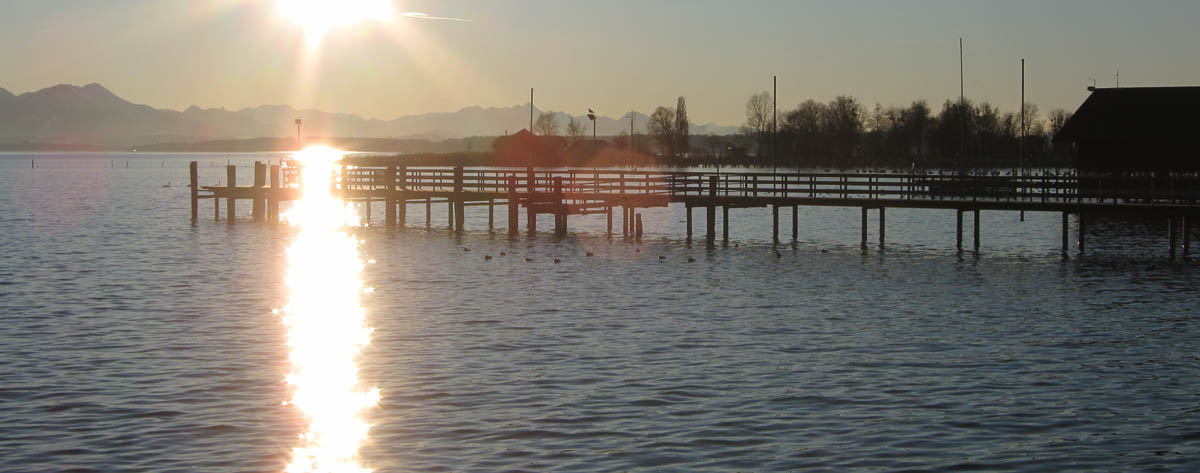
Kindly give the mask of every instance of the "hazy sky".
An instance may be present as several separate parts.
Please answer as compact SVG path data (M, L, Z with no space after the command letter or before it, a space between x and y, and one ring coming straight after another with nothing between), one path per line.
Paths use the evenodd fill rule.
M453 111L466 106L508 106L527 103L529 87L537 88L537 106L581 115L590 106L603 115L618 116L632 108L646 112L686 96L692 121L741 124L748 95L771 88L771 74L779 74L779 108L790 108L808 98L825 101L839 94L852 94L870 108L875 103L902 105L926 98L936 110L946 98L958 96L958 37L965 38L966 95L1013 111L1019 102L1020 58L1027 58L1027 98L1045 111L1059 107L1073 109L1085 98L1089 76L1110 87L1119 68L1122 86L1200 85L1199 1L960 1L517 1L394 1L395 10L471 19L470 23L399 18L392 22L341 27L328 32L316 52L308 50L302 29L279 16L272 0L3 0L0 4L0 86L18 94L60 83L101 83L125 99L162 108L183 109L191 105L232 108L279 103L386 118L415 113Z

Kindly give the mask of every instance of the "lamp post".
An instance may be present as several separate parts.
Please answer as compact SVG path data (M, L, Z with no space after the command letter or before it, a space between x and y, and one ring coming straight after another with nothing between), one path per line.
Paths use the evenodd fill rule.
M593 140L590 147L594 148L592 152L593 158L595 153L596 139L596 115L594 111L589 107L587 117L592 121L593 125Z

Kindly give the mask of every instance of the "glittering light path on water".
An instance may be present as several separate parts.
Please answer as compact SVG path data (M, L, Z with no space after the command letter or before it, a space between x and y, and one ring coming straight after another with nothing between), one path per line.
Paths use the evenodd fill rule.
M290 300L281 313L286 326L291 368L286 380L293 388L291 401L285 404L297 407L309 423L308 430L300 435L299 446L294 449L286 472L368 472L359 462L358 449L370 430L363 414L379 402L379 390L362 386L358 378L356 358L369 342L372 330L365 325L365 313L359 299L366 290L359 274L363 266L355 237L345 229L358 223L352 207L330 193L331 179L335 179L340 152L327 148L310 148L295 154L302 167L302 197L284 217L299 230L287 253L288 267L286 277Z

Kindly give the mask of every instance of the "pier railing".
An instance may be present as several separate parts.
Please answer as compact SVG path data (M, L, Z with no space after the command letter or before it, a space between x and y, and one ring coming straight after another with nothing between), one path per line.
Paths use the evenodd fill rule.
M755 199L803 199L948 200L1079 203L1130 202L1192 205L1200 199L1200 176L1193 174L1158 176L1147 173L1091 175L1046 173L1020 176L974 173L966 174L895 172L802 172L788 173L643 170L410 167L391 168L347 166L343 173L342 188L348 191L394 190L425 193L524 194L561 194L570 199L610 200L614 198L660 196L672 198L699 197L731 197ZM296 176L285 176L285 183Z

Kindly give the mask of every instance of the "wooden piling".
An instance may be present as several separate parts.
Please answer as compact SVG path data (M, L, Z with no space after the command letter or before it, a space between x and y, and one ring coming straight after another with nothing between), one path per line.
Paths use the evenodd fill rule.
M792 227L792 240L794 241L798 240L798 206L793 204L792 209L792 217L791 221Z
M729 240L729 206L725 204L722 208L723 215L722 216L722 233L723 241L727 243Z
M562 177L555 177L553 180L553 189L555 205L555 233L559 236L564 236L567 232L567 210L564 198L563 183Z
M636 213L636 228L635 237L639 240L641 239L643 232L642 217L642 213Z
M779 240L778 236L779 232L779 206L776 204L771 206L772 208L773 231L772 235L773 241L777 243ZM864 210L864 216L865 214L865 208Z
M495 199L488 199L488 228L489 232L494 231L494 207Z
M980 210L975 208L974 212L973 231L974 235L973 246L975 252L978 253L980 248Z
M1062 212L1061 219L1061 228L1062 250L1063 255L1066 255L1069 251L1069 212Z
M885 230L886 226L885 221L885 208L881 206L879 209L879 244L881 248L885 245Z
M961 252L962 251L963 241L963 211L962 209L956 209L956 249Z
M508 221L508 231L509 235L516 235L519 231L518 227L519 221L518 211L517 184L517 178L511 175L508 179L507 197Z
M707 241L712 242L715 238L716 205L715 201L717 196L718 176L709 176L708 188L708 195L713 201L706 206L706 233L705 237ZM690 229L690 211L689 209L689 231Z
M427 196L425 200L426 229L429 230L431 229L431 224L432 218L431 214L432 210L432 196Z
M460 232L464 231L465 225L465 199L463 195L464 187L464 169L462 165L454 167L454 195L453 202L454 222L452 226L455 232Z
M385 225L389 228L394 228L397 224L397 202L395 193L396 191L396 180L397 166L389 166L385 169L384 176L384 188L386 193L385 204Z
M451 200L447 200L447 217L448 229L454 231L456 227L455 218L455 203Z
M536 213L533 209L532 204L534 200L535 190L535 176L533 166L529 166L527 169L527 185L528 201L526 209L527 215L527 229L531 232L536 232Z
M613 231L613 206L609 205L606 205L605 209L607 225L607 236L611 238Z
M227 165L227 184L228 190L227 199L227 221L229 224L233 224L235 219L235 202L234 193L236 189L236 165Z
M265 192L263 191L266 181L266 164L256 161L254 164L254 179L253 183L254 191L252 203L252 216L254 221L261 221L265 220Z
M868 210L866 207L861 207L861 247L865 249L867 246L867 240Z
M691 240L693 235L692 212L693 208L691 205L685 204L686 222L686 236L688 240Z
M198 165L196 161L189 162L189 173L191 213L191 219L194 223L198 218L198 204L199 200L198 195Z
M268 220L271 223L278 223L280 220L280 197L282 196L281 169L280 164L273 164L269 166L270 184L270 193L268 196L267 206Z

